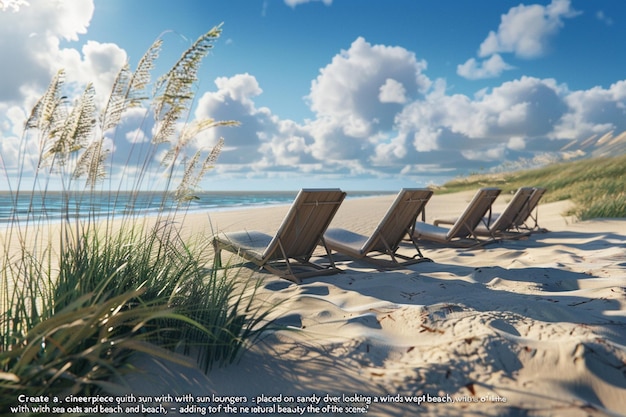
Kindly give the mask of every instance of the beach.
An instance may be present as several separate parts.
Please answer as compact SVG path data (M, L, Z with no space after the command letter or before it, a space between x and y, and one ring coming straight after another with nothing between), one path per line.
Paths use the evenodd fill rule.
M581 222L563 215L572 203L563 201L539 205L539 225L549 230L524 239L504 241L469 250L442 245L421 244L423 255L433 260L390 270L377 269L372 264L337 255L333 258L343 273L304 279L301 285L273 276L223 252L224 261L243 266L237 279L251 278L260 284L256 296L260 302L275 306L269 317L285 328L269 333L234 364L205 373L158 359L136 356L133 363L138 369L123 378L129 394L142 397L141 404L155 404L154 414L223 415L330 415L363 414L375 416L443 415L626 416L626 219L599 219ZM188 214L180 223L185 234L207 236L221 231L256 230L274 235L290 206ZM331 224L369 236L387 210L395 195L345 200ZM434 195L426 207L426 221L461 214L474 192ZM501 195L494 205L494 212L500 212L511 196ZM402 250L413 255L409 246Z

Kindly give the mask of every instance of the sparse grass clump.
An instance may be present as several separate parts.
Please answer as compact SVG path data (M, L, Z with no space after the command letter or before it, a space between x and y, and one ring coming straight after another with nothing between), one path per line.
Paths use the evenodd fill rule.
M28 118L17 160L9 161L0 153L0 161L8 181L14 216L0 237L0 409L6 410L19 393L33 396L72 392L85 394L116 389L110 382L127 368L129 356L138 351L210 370L212 366L230 363L272 324L265 319L271 308L255 300L257 286L237 276L236 270L213 268L208 237L182 235L180 221L202 177L214 166L223 141L206 150L193 141L201 131L218 126L237 125L233 121L189 120L198 67L222 31L218 26L201 36L154 85L152 96L145 91L162 43L158 39L140 61L134 73L125 65L120 71L104 108L98 112L93 85L88 85L79 99L70 104L64 89L64 72L60 70ZM142 130L154 132L150 143L133 143L125 167L111 164L119 124L130 107L140 107L146 116ZM149 222L131 209L120 217L111 210L102 218L94 209L85 217L79 206L106 198L113 209L120 205L137 206L141 190L155 188L155 177L162 177L160 212ZM45 214L53 192L62 196L61 215L54 221ZM130 193L130 201L117 200L122 193ZM60 190L50 190L51 183L60 183ZM120 179L115 187L113 177Z
M268 312L255 311L252 305L255 288L244 283L238 287L238 278L232 271L212 268L210 240L205 239L189 243L179 235L178 231L170 222L147 227L135 224L114 233L101 233L96 230L81 234L77 244L68 246L60 256L61 262L53 296L56 308L62 309L73 304L81 294L90 294L90 302L97 305L111 298L130 293L136 294L126 308L151 310L150 318L142 324L142 339L172 351L197 354L197 363L208 371L213 365L230 363L235 359L245 341L253 340L263 326L258 326Z
M506 173L487 175L473 176L448 182L442 187L441 191L450 192L472 189L487 186L496 186L502 188L504 192L512 191L522 186L538 186L545 187L548 191L543 200L545 202L571 199L576 205L572 212L566 214L572 214L583 220L602 217L609 218L626 218L626 155L609 158L595 158L555 164L536 169Z

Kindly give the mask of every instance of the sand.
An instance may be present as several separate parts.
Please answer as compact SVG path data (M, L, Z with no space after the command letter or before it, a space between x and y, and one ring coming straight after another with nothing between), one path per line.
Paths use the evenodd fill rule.
M435 262L417 264L394 270L377 270L369 264L338 256L337 262L343 274L305 279L301 286L262 272L253 272L255 280L261 280L258 298L278 305L271 317L289 328L269 334L232 365L212 370L208 374L143 357L136 358L136 364L142 371L129 375L126 381L136 395L168 395L162 403L167 411L230 415L328 415L365 414L374 416L439 415L626 416L626 219L579 221L562 215L572 203L568 201L539 205L539 224L550 232L534 234L527 239L492 244L480 249L466 250L424 244L423 253ZM183 225L190 233L208 233L212 231L260 230L273 235L289 207L277 207L189 215ZM345 200L331 225L369 235L395 196ZM459 215L474 193L435 195L427 205L427 219ZM210 396L214 408L206 408L191 397ZM499 196L494 208L496 212L506 204L510 196Z

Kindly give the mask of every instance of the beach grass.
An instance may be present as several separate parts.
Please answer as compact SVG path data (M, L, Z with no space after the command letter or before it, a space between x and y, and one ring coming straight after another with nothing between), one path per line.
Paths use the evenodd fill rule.
M581 220L585 220L593 218L626 218L626 155L612 157L592 158L553 164L540 168L506 173L473 175L448 182L438 189L437 192L455 192L489 186L501 187L505 194L523 186L532 186L545 187L548 191L543 199L544 202L557 201L571 199L575 204L573 210L566 214L575 216Z
M220 25L201 36L155 84L151 99L144 90L150 83L150 73L163 42L156 40L134 71L122 67L103 110L97 111L94 88L89 84L80 98L70 104L64 89L64 73L60 70L28 118L17 162L0 157L17 215L3 232L0 247L0 409L6 409L19 393L31 396L71 393L90 394L121 389L111 381L131 369L129 358L138 352L205 369L232 362L273 324L267 318L274 306L256 300L259 282L244 278L236 268L214 268L209 236L183 234L180 226L200 179L214 166L223 140L208 150L189 147L197 133L214 127L236 125L234 121L217 122L211 119L187 123L194 94L197 68L221 33ZM150 221L130 210L120 218L113 215L80 217L78 208L70 204L70 193L80 193L87 200L107 195L115 205L116 193L129 191L139 193L154 174L163 176L162 209L168 199L175 199L175 210L162 210ZM140 105L154 116L152 141L132 150L144 159L137 170L131 165L123 166L118 185L112 187L114 168L106 165L111 155L106 146L127 110ZM45 198L54 182L62 184L60 192L66 197L60 221L51 221L44 213ZM27 218L17 218L19 200L31 199ZM32 149L40 149L33 157Z

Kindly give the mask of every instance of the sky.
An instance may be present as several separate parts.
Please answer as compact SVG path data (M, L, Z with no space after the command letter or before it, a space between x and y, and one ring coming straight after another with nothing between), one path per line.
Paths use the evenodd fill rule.
M584 141L626 131L626 55L622 41L626 38L626 2L610 0L512 0L440 0L436 1L390 0L0 0L0 153L9 180L15 172L25 119L59 68L78 87L93 82L101 107L121 66L128 62L133 69L148 47L160 36L164 42L154 78L165 72L199 36L221 23L223 32L201 66L194 105L188 119L238 120L241 126L212 129L199 135L192 146L209 150L223 136L224 146L216 165L200 186L205 190L294 190L305 187L339 187L349 190L395 190L405 187L439 184L457 176L538 164L582 154ZM140 124L136 111L127 113L110 147L120 153L139 137L150 138L150 128ZM22 146L22 152L36 152L35 147ZM111 163L122 163L122 158L112 156Z

